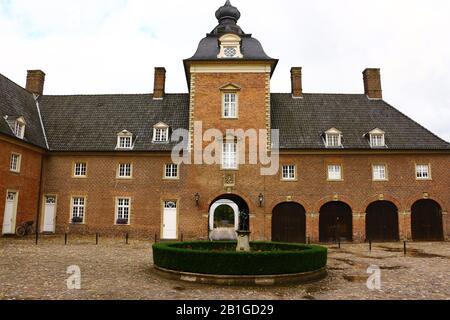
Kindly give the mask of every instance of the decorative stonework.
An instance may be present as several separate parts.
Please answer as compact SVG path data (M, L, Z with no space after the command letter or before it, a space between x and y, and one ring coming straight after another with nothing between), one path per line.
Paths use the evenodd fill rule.
M429 193L425 192L423 194L423 199L429 199L430 198Z
M268 133L267 142L267 150L269 153L272 149L272 145L271 124L271 91L270 82L271 78L270 73L266 73L266 89L265 87L266 93L265 101L266 103L266 129Z
M227 187L234 187L236 183L236 180L235 173L225 173L224 178L224 186Z
M189 118L189 130L190 134L189 141L189 149L192 153L193 149L194 134L195 116L194 112L195 110L195 95L196 89L195 84L196 78L196 74L192 73L191 73L190 94Z
M385 199L385 198L384 194L380 194L378 198L379 198L379 201L384 201Z
M333 201L339 201L339 195L337 194L336 193L333 197Z

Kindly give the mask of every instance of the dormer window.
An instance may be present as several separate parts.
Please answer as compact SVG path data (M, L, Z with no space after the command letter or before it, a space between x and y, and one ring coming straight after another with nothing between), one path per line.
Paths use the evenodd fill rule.
M153 131L154 129L153 136L153 142L156 143L165 143L169 142L169 126L164 123L160 123L156 125L155 125Z
M128 131L125 130L118 134L117 150L132 150L133 148L133 134Z
M385 132L379 129L375 129L369 133L370 146L373 148L382 148L386 147L385 138Z
M234 34L225 34L219 39L220 45L220 51L218 55L219 60L220 59L236 59L243 58L243 56L241 52L241 38L238 36Z
M342 132L334 128L333 128L325 132L325 143L327 148L341 148L342 146Z
M24 139L25 131L25 122L23 118L24 117L21 117L17 119L14 124L14 133L18 139Z

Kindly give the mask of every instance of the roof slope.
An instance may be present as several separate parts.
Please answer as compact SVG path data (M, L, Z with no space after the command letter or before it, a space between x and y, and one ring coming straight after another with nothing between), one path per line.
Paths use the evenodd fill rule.
M170 94L165 96L164 100L153 100L153 95L147 94L139 95L111 95L45 96L40 97L41 112L48 137L50 150L57 151L114 151L117 144L117 134L126 129L136 137L134 151L170 151L175 144L158 144L152 143L153 135L153 126L161 122L165 123L175 130L180 128L189 129L189 94Z
M450 150L450 144L439 138L382 100L372 100L363 95L341 94L305 94L302 99L294 99L291 94L272 94L272 128L280 130L280 149L325 149L323 138L324 132L332 128L336 128L342 132L344 149L370 149L369 142L365 135L374 129L379 128L386 132L386 144L390 150Z
M4 76L0 74L0 133L16 138L7 120L14 121L21 116L25 119L26 125L24 141L39 147L46 148L46 145L44 136L36 103L33 95L21 87Z

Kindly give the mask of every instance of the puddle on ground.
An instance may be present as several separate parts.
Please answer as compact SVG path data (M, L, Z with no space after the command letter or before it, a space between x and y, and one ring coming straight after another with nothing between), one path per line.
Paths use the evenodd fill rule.
M421 258L441 258L450 259L450 257L435 254L427 253L422 250L416 249L407 249L407 256ZM388 252L403 253L405 249L401 248L393 248L389 247L379 246L379 248L383 250Z
M346 281L351 282L366 282L369 278L369 276L357 275L343 275L343 277Z

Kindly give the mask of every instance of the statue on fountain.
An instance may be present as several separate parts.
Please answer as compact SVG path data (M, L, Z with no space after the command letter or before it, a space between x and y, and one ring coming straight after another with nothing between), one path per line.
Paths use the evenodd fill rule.
M249 214L244 211L241 211L239 215L239 230L237 230L238 238L237 252L245 251L243 252L249 252L251 251L250 244L250 236L251 232L249 230Z

